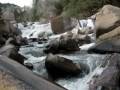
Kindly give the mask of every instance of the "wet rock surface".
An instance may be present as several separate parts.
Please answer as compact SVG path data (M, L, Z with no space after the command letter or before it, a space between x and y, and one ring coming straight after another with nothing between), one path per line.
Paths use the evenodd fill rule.
M111 54L111 56L108 56L105 61L107 61L106 66L107 66L104 71L103 71L101 75L98 76L93 78L93 82L94 83L90 84L89 90L97 90L100 86L102 89L103 90L119 90L120 88L120 83L119 85L120 79L120 58L119 60L120 54L118 54L114 53L116 54Z
M62 34L59 38L51 40L48 44L44 50L45 53L51 53L56 54L54 53L68 52L78 51L81 49L78 47L84 44L88 44L91 43L91 38L89 36L85 35L80 35L82 34L78 35L80 34L75 34L71 32L67 32L67 34L63 35Z
M81 66L79 64L75 63L72 61L63 57L62 57L55 55L49 54L46 59L45 64L46 68L48 72L48 74L49 72L51 76L55 78L60 77L68 76L72 75L72 76L80 74L80 73L82 70L81 71Z
M7 45L6 45L1 48L0 49L0 55L6 56L22 64L24 64L24 60L27 59L25 57L18 53L18 48L15 46L11 44Z
M98 46L93 47L88 50L88 53L92 53L105 54L110 53L119 52L119 49L115 49L111 46L113 45L108 44L110 45L106 44L106 41L105 43L99 44L98 45ZM107 47L106 48L106 46L107 46ZM115 48L116 48L116 47L115 46Z

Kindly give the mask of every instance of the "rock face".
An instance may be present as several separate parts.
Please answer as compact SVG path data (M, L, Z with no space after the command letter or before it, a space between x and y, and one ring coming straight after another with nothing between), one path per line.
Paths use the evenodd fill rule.
M96 14L96 19L95 23L96 27L96 36L99 37L101 35L113 30L114 29L119 26L120 26L120 8L110 5L106 5L100 10L101 11Z
M102 35L98 38L98 41L104 41L114 38L118 38L120 34L120 26L116 28L109 32Z
M16 29L13 25L14 24L16 24L15 16L14 15L11 11L7 10L8 11L3 12L1 20L2 18L3 22L2 25L1 23L2 29L0 31L2 30L4 32L13 34L17 34L17 30Z
M102 9L96 16L96 31L97 29L96 33L97 37L96 46L90 49L89 51L93 51L99 53L120 53L120 48L119 50L120 46L119 48L120 44L120 35L119 37L120 33L120 15L119 11L120 13L120 8L109 5L105 5Z
M89 90L97 90L100 86L102 89L103 90L119 90L120 88L120 83L119 85L120 81L120 57L119 59L120 55L120 54L114 54L110 56L109 56L106 61L107 61L107 65L108 65L106 69L103 71L101 75L95 78L94 79L94 83L92 84L90 84L90 86Z
M46 69L47 67L48 72L51 76L55 78L67 76L66 75L68 76L73 75L77 75L81 72L81 68L79 64L72 63L74 62L70 60L62 57L50 54L49 54L46 59L45 63Z
M51 25L53 33L57 34L64 33L64 32L72 30L74 26L74 24L73 24L71 19L69 18L65 18L62 16L57 16L59 17L52 18L51 21Z
M119 27L105 34L101 35L98 39L96 43L97 43L96 46L92 47L89 51L100 53L120 53L120 35L119 37L120 29L120 25Z
M117 38L113 38L113 39L101 42L98 43L87 51L91 53L93 53L91 52L104 54L109 53L120 53L120 45L119 47L120 43L120 37L119 39Z
M26 44L26 43L22 37L21 36L21 31L14 26L13 24L16 24L15 17L13 13L8 10L9 11L6 11L2 13L2 11L0 11L0 28L1 26L0 31L0 55L3 55L8 57L22 64L24 64L25 57L21 55L18 53L19 47L20 46Z
M0 30L0 34L1 40L0 38L1 44L1 46L5 44L6 40L10 39L8 38L10 37L14 38L17 43L19 43L16 41L20 41L20 39L21 31L18 29L16 29L18 28L13 25L16 24L15 17L13 13L11 11L7 10L3 12L0 10L0 28L1 26ZM19 39L18 37L19 35Z

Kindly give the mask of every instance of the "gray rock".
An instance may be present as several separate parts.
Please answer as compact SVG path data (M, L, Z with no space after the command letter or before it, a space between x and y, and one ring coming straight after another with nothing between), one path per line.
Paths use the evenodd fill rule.
M89 90L97 90L100 86L101 88L101 90L120 90L120 83L119 85L120 81L120 57L119 59L120 55L120 54L113 54L107 58L105 58L105 61L107 61L106 66L108 67L106 68L105 69L102 73L102 74L98 76L93 78L94 82L91 84L90 85Z
M77 75L79 75L81 71L81 67L80 64L75 63L72 61L63 57L62 57L55 55L49 54L46 59L45 64L46 67L49 74L54 78L58 78L67 76L71 76L72 74L72 76Z
M118 7L117 7L110 5L105 5L96 15L96 19L95 24L97 32L96 30L96 36L98 37L103 34L107 33L111 31L117 27L120 26L120 8Z

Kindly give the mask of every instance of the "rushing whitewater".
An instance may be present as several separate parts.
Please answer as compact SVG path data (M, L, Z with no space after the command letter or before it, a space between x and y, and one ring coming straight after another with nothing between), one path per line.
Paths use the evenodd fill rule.
M77 63L83 63L87 65L88 65L89 69L90 70L88 74L85 73L84 75L84 72L82 78L81 75L76 77L70 77L57 80L56 83L57 83L62 86L68 89L69 90L89 90L89 85L92 81L93 76L96 75L100 75L105 68L102 68L100 67L103 62L103 60L105 57L105 55L91 54L89 54L85 51L87 50L91 47L95 45L95 43L90 43L92 44L86 44L79 47L82 50L80 51L79 51L67 54L58 54L58 55L72 60ZM34 69L33 72L44 77L44 73L46 73L47 72L45 68L45 60L46 56L43 52L43 48L45 47L47 43L40 44L33 42L35 43L31 43L31 46L27 47L25 46L21 47L20 52L23 55L28 59L23 63L32 63L34 65ZM19 26L19 30L20 28L23 34L22 35L23 37L32 38L38 38L38 36L39 34L44 32L48 34L49 38L50 39L57 38L61 36L62 35L54 35L52 32L50 23L46 24L44 24L40 25L39 23L35 23L32 25L28 25L27 27L23 27L20 23ZM74 27L73 32L76 30ZM64 34L66 34L65 32Z
M22 32L22 37L33 38L38 38L38 35L42 33L47 33L49 35L54 34L52 32L50 23L46 24L40 24L39 22L35 22L35 23L31 25L31 23L28 23L27 27L23 27L23 25L19 24L19 28Z

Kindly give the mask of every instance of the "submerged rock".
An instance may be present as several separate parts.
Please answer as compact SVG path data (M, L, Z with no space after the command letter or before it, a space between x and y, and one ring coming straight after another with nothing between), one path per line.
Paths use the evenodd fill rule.
M62 57L55 55L49 54L46 59L45 64L47 70L50 75L54 78L63 77L67 76L71 76L72 74L72 76L80 74L81 70L81 68L80 64L77 64L70 60L63 57Z

